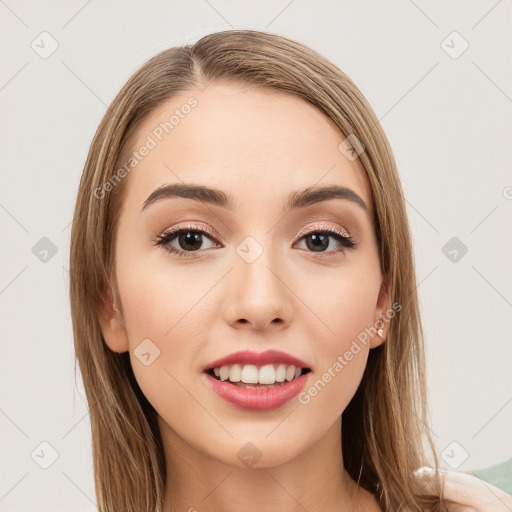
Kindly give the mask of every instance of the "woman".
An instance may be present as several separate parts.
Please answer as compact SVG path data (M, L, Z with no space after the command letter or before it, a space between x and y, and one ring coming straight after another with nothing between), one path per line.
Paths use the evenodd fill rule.
M151 59L132 76L109 107L92 142L78 193L71 240L70 289L76 353L90 406L96 489L100 511L251 510L393 511L398 510L450 510L450 494L443 497L440 474L419 468L438 464L427 426L423 349L411 242L403 195L391 149L371 107L348 77L322 56L296 42L275 35L253 31L230 31L208 35L192 46L170 48Z

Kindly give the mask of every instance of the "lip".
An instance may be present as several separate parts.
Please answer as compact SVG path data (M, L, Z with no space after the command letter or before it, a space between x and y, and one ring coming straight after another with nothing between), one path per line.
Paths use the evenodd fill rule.
M237 364L252 364L258 366L262 366L268 364L281 363L302 368L308 368L313 372L313 368L303 361L295 357L280 351L274 350L269 350L262 352L256 352L248 350L244 350L229 355L220 359L213 361L203 368L202 372L215 368L220 368L221 366Z
M245 388L240 388L226 381L222 381L218 380L207 373L203 372L203 376L206 380L207 385L221 398L229 404L240 409L255 411L267 411L276 409L282 406L299 394L304 387L311 372L306 373L295 379L273 388L257 388L253 389Z

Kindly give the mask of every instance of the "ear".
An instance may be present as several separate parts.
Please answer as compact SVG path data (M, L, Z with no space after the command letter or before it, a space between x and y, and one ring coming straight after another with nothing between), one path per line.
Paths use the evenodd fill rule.
M129 349L128 339L122 316L121 309L119 305L119 301L115 300L117 311L114 307L114 299L111 288L109 287L101 301L98 312L98 318L104 339L107 345L112 351L120 353L127 352Z
M388 278L383 278L377 301L374 319L374 325L376 329L382 329L382 334L380 335L377 333L370 339L370 348L374 348L381 345L385 342L389 328L389 317L386 313L391 310L390 284Z

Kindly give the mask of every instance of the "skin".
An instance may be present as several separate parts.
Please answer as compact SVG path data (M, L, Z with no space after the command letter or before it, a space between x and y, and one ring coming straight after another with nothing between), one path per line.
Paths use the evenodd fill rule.
M374 324L391 306L381 275L373 223L369 187L358 160L350 161L337 149L344 138L320 112L302 99L280 92L238 85L216 84L168 100L139 126L132 150L141 146L153 129L193 94L199 104L128 174L116 240L114 292L117 312L110 301L99 317L106 343L114 352L130 351L132 367L140 387L158 413L169 474L165 510L232 511L373 511L381 510L371 494L356 485L344 469L341 445L341 415L359 386L370 350L384 342L388 326L385 322L383 336L375 335L306 406L294 399L274 411L252 412L238 409L221 400L205 383L202 368L214 360L240 350L264 351L275 348L304 360L312 369L306 389L347 351L358 334ZM185 198L166 198L140 211L147 197L161 185L181 182L199 184L222 190L235 199L235 212ZM367 203L367 211L347 199L333 199L284 214L280 211L291 191L326 185L348 186ZM201 248L181 258L152 243L153 239L172 227L192 225L213 230L216 239L203 235ZM298 233L322 231L316 228L336 228L349 234L358 244L354 249L346 249L332 237L323 252L315 252ZM248 264L235 250L247 236L253 236L264 250L254 262ZM133 352L148 337L161 353L148 367L141 363ZM262 457L254 467L247 467L236 455L248 441L255 445ZM177 237L170 244L185 252Z
M501 489L473 475L460 471L456 471L440 469L436 471L441 474L445 482L443 493L445 503L449 512L506 512L512 510L512 496ZM436 472L435 468L423 467L414 472L423 479L424 489L428 492L435 492L432 478Z

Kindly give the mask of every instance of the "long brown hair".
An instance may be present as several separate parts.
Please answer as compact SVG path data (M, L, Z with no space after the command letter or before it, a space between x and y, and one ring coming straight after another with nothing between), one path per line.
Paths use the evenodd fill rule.
M192 45L167 49L150 59L130 78L109 106L92 141L79 187L71 235L70 266L70 293L75 349L90 409L96 494L100 511L162 512L166 471L162 442L155 411L143 395L133 375L128 353L115 353L108 348L103 338L98 319L98 309L111 293L114 271L115 232L126 179L119 180L121 156L129 147L138 125L167 99L217 81L240 83L283 91L303 98L326 115L346 138L353 133L366 148L357 158L369 181L374 210L374 222L382 274L389 286L392 301L401 304L401 312L391 320L386 343L371 351L360 386L343 414L342 442L344 463L349 474L360 485L376 495L383 510L445 510L439 495L426 495L413 471L423 465L438 466L435 448L427 424L423 337L416 290L413 250L402 189L391 148L374 112L354 83L333 64L316 52L288 38L258 31L233 30L207 35Z

